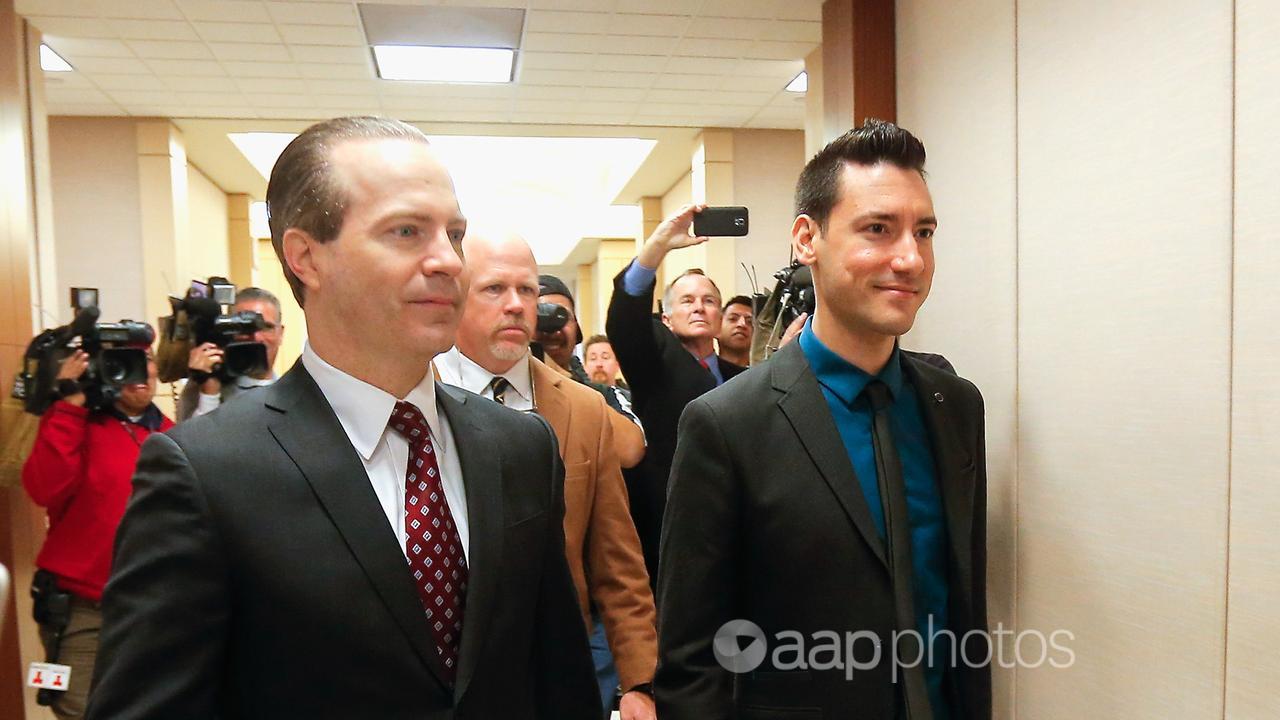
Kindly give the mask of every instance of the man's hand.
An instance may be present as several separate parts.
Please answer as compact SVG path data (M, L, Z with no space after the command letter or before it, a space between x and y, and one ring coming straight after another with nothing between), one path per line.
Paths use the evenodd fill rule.
M205 343L192 349L189 355L188 364L188 370L206 373L212 373L215 367L223 362L224 350L213 343ZM217 378L211 377L201 382L200 393L207 395L218 395L221 391L221 383Z
M622 720L656 720L656 708L653 698L642 692L632 691L623 695L620 700L619 711Z
M61 362L56 380L58 382L65 381L76 381L86 372L89 362L89 354L81 350L76 350ZM87 399L83 392L62 396L62 400L76 406L83 406Z
M808 318L808 313L801 313L798 317L793 320L788 326L780 340L778 346L778 350L785 346L802 332L805 322Z
M706 208L705 204L683 205L679 211L659 224L643 245L637 257L637 261L646 268L657 268L668 253L672 250L699 245L710 239L705 236L694 236L689 233L695 215Z

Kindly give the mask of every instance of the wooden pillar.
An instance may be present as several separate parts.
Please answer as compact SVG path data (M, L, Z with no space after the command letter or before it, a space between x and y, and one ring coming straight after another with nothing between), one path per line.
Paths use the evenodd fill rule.
M824 125L826 141L834 138L870 117L896 122L896 85L895 0L826 0L823 6L822 83Z
M228 250L229 270L228 279L240 289L254 284L255 251L257 243L251 231L250 220L250 208L252 200L248 194L227 194L228 218Z

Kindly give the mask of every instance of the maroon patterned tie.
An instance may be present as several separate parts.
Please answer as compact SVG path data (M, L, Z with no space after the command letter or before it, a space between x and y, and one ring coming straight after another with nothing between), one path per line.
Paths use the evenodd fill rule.
M409 568L415 582L436 646L444 665L448 681L452 684L456 676L457 659L463 620L465 595L468 579L467 563L449 505L445 496L427 421L418 408L409 402L396 402L389 425L409 442L405 492L405 547Z

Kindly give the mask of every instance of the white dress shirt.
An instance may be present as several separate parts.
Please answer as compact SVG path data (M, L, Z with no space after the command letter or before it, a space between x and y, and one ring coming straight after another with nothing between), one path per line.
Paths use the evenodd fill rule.
M434 362L442 382L467 390L492 400L493 396L490 384L496 375L488 371L463 354L456 346L436 357ZM506 372L501 374L511 385L504 395L504 404L511 409L522 411L531 411L535 409L532 379L527 355Z
M334 411L347 436L363 463L367 476L402 552L405 552L405 482L409 453L408 441L388 425L397 398L334 367L318 356L307 342L300 358ZM469 557L469 530L465 486L456 445L446 416L438 411L433 374L427 371L419 384L403 399L418 407L427 420L446 499L453 517L464 554Z

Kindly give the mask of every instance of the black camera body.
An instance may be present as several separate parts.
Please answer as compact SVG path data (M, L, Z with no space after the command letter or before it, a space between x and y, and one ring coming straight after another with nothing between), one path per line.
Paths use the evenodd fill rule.
M223 362L215 366L212 375L224 383L244 375L260 375L269 369L267 350L263 343L238 339L268 327L261 314L254 312L224 313L223 307L234 304L235 287L224 278L210 277L207 282L193 281L191 288L183 298L169 297L174 316L165 320L166 333L162 340L163 347L161 353L176 360L161 367L161 380L171 382L187 375L186 354L193 347L211 342L224 350Z
M779 281L774 292L780 295L780 310L777 324L783 328L788 327L800 314L805 313L812 317L816 308L816 301L811 268L794 260L790 265L776 272L773 276Z
M145 323L129 320L112 323L98 323L99 309L91 306L79 310L73 323L39 333L30 343L24 356L24 368L14 390L14 397L23 400L26 412L41 416L60 395L70 394L71 389L59 388L56 379L62 362L79 348L90 355L88 367L79 380L75 381L75 391L86 393L86 406L93 410L103 410L113 405L123 385L148 382L148 352L139 346L149 346L155 339L154 330Z

